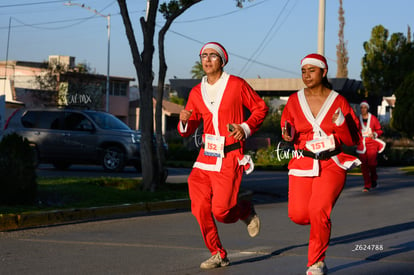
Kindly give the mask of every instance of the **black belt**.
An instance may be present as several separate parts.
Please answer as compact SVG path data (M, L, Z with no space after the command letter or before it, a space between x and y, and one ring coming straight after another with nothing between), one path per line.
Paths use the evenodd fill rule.
M229 145L225 145L223 151L224 149L224 153L227 153L232 151L241 148L241 143L239 142L237 142ZM204 147L204 142L202 144Z
M240 149L241 147L241 143L239 142L234 143L229 145L224 146L224 153L226 153L230 152L234 150Z
M314 153L310 151L304 150L299 150L299 151L303 156L308 157L319 160L327 160L336 155L337 155L342 152L341 149L337 148L335 150L331 151L325 151L318 153Z

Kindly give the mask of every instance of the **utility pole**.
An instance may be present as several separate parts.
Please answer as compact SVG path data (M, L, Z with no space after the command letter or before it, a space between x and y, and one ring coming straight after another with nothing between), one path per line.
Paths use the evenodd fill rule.
M9 81L8 75L7 72L8 65L9 47L10 38L11 22L12 17L9 18L8 36L7 41L6 56L6 60L4 70L3 89L0 88L0 140L2 139L4 127L6 119L6 90L9 86L7 82Z
M325 44L324 46L325 40L325 4L326 0L319 0L319 13L318 32L318 48L317 52L322 55L324 55L324 50Z
M68 3L64 3L64 5L69 6L73 6L75 5L88 10L98 15L107 19L107 67L106 88L106 109L105 107L106 112L109 112L109 101L110 81L110 14L106 15L104 15L100 13L94 9L89 8L91 7L87 7L83 4L73 3L70 0Z

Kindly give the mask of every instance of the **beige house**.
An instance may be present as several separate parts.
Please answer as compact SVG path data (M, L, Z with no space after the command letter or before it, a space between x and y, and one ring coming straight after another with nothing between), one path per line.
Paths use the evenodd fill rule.
M75 66L75 58L68 56L49 56L48 62L7 61L0 61L0 75L3 76L2 82L5 94L9 95L6 99L6 113L10 113L10 109L19 108L23 105L27 107L60 106L73 106L99 110L105 110L106 102L106 76L81 72L80 68ZM110 76L109 105L109 112L128 123L129 95L129 83L135 79L131 78ZM65 69L60 71L52 67L57 64ZM55 81L47 81L53 74Z
M162 107L162 133L165 134L169 131L175 131L179 121L179 114L182 109L184 109L184 106L165 100L163 100ZM139 124L140 100L135 100L130 102L129 113L129 126L133 129L139 129ZM154 125L155 130L155 113L156 101L153 97L153 103Z

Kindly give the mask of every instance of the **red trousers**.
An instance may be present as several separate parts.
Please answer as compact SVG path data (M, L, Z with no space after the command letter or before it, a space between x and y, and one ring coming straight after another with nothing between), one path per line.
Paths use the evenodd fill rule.
M331 159L327 161L321 161L321 167L320 176L316 177L300 177L289 175L289 182L288 207L288 213L291 220L296 223L302 225L310 225L310 235L308 251L308 267L316 263L316 262L324 260L326 251L329 243L331 231L331 222L330 218L331 212L344 186L346 177L346 171L336 165Z
M363 154L359 154L359 158L361 162L361 171L363 176L364 182L364 187L367 188L371 188L372 186L372 181L376 182L378 178L376 170L377 162L378 149L375 143L372 145L370 144L366 144L366 152Z
M238 165L237 158L232 157L228 158L224 158L221 172L212 172L194 168L190 174L188 179L189 193L191 201L191 209L199 224L204 241L213 256L219 251L222 258L226 257L227 253L222 246L218 233L214 218L218 221L224 223L234 223L241 219L246 219L250 213L250 202L242 202L238 203L238 195L243 173L243 167Z

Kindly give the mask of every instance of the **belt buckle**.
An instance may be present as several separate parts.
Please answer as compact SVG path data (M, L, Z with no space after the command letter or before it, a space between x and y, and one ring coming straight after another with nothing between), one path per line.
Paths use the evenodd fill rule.
M320 152L316 154L314 155L316 155L316 159L319 160L326 160L330 158L330 151L324 151Z
M324 152L320 152L318 155L318 159L321 160L326 160L330 158L330 155L332 151L322 151Z
M320 152L316 153L314 153L315 157L313 157L317 160L321 159L320 158Z

